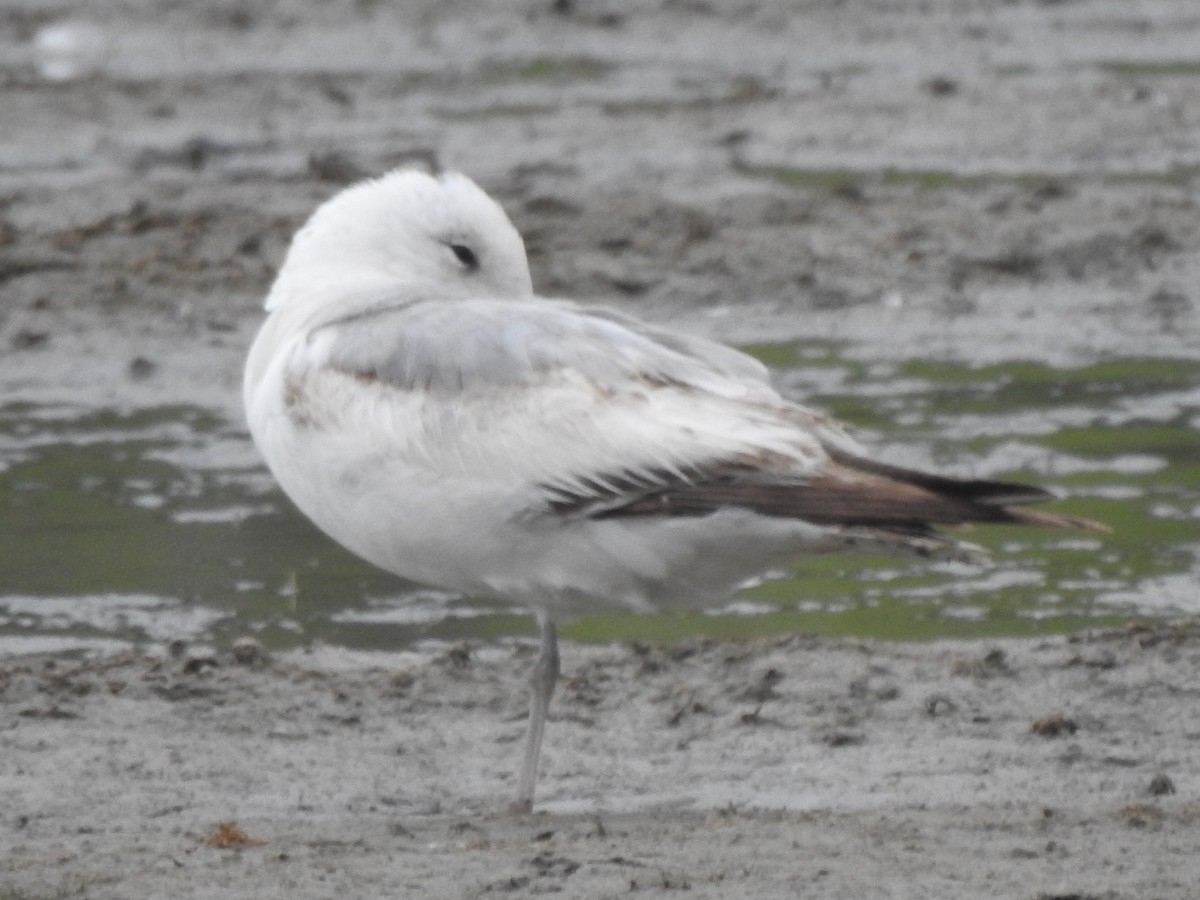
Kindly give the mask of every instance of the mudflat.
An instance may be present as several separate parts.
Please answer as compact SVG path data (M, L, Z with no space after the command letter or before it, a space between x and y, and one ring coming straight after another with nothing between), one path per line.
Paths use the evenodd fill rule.
M1189 708L1200 671L1200 631L1165 626L1051 639L977 643L878 644L807 639L566 648L564 679L551 711L537 812L524 818L507 814L525 729L523 678L535 652L528 643L457 645L368 658L333 650L272 660L243 645L236 655L122 656L82 662L40 657L6 662L0 684L5 811L3 897L131 897L521 896L562 892L573 896L828 897L1192 897L1200 874L1195 848L1200 741Z

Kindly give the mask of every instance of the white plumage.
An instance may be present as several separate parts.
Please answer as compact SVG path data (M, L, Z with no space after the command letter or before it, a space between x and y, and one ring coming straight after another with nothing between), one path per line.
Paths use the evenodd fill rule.
M661 329L616 312L534 297L522 240L498 205L465 176L404 170L347 189L320 207L294 240L265 305L269 314L246 362L244 397L251 433L278 481L300 509L333 538L374 564L415 581L455 591L501 597L539 613L543 649L534 677L530 733L517 808L530 809L545 712L559 671L553 619L606 607L648 611L670 605L703 606L765 569L808 554L868 543L920 553L955 552L958 545L932 533L925 523L988 520L1088 527L1089 523L1015 510L1006 504L1046 499L1038 489L984 482L962 482L871 463L837 424L778 396L759 362L725 346Z

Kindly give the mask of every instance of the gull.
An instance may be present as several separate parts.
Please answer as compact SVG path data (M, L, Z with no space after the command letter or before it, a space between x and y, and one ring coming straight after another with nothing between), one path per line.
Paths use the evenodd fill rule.
M1096 522L1022 508L1054 497L1038 487L908 470L874 460L837 422L777 394L763 365L740 351L608 309L535 296L522 239L501 207L465 175L404 169L349 187L322 204L295 236L265 303L267 315L247 358L243 396L251 435L276 479L298 508L332 538L369 562L409 580L467 595L501 598L537 614L540 652L532 671L527 737L514 812L531 811L547 710L560 672L556 620L604 609L639 612L710 606L756 576L814 554L856 549L949 558L970 557L978 550L934 529L981 521L1104 531Z

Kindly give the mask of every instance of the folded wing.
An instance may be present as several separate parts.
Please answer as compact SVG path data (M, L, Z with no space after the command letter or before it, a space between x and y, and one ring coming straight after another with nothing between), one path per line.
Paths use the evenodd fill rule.
M500 301L442 296L434 289L370 304L314 330L309 342L324 368L375 385L413 412L403 426L436 431L430 467L454 466L485 479L524 479L531 512L585 518L704 516L729 507L821 525L925 534L934 526L994 521L1102 531L1096 522L1024 510L1022 505L1054 499L1040 488L997 481L952 478L875 463L832 421L777 396L759 362L725 346L660 330L620 314L551 301Z

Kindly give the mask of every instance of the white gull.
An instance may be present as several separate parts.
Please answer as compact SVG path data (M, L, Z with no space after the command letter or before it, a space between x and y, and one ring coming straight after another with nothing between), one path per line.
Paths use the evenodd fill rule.
M1018 505L1052 498L1040 488L911 472L871 460L837 423L780 397L757 360L720 344L657 327L615 311L534 296L523 241L499 205L464 175L403 170L347 188L320 207L295 237L265 305L269 314L248 357L243 393L251 433L274 475L297 506L332 538L377 566L416 582L467 594L498 597L536 612L542 638L533 672L528 737L514 810L531 810L544 723L559 671L555 619L602 609L704 608L755 575L807 555L855 548L956 556L972 550L930 527L980 521L1097 529L1096 523L1020 509Z

